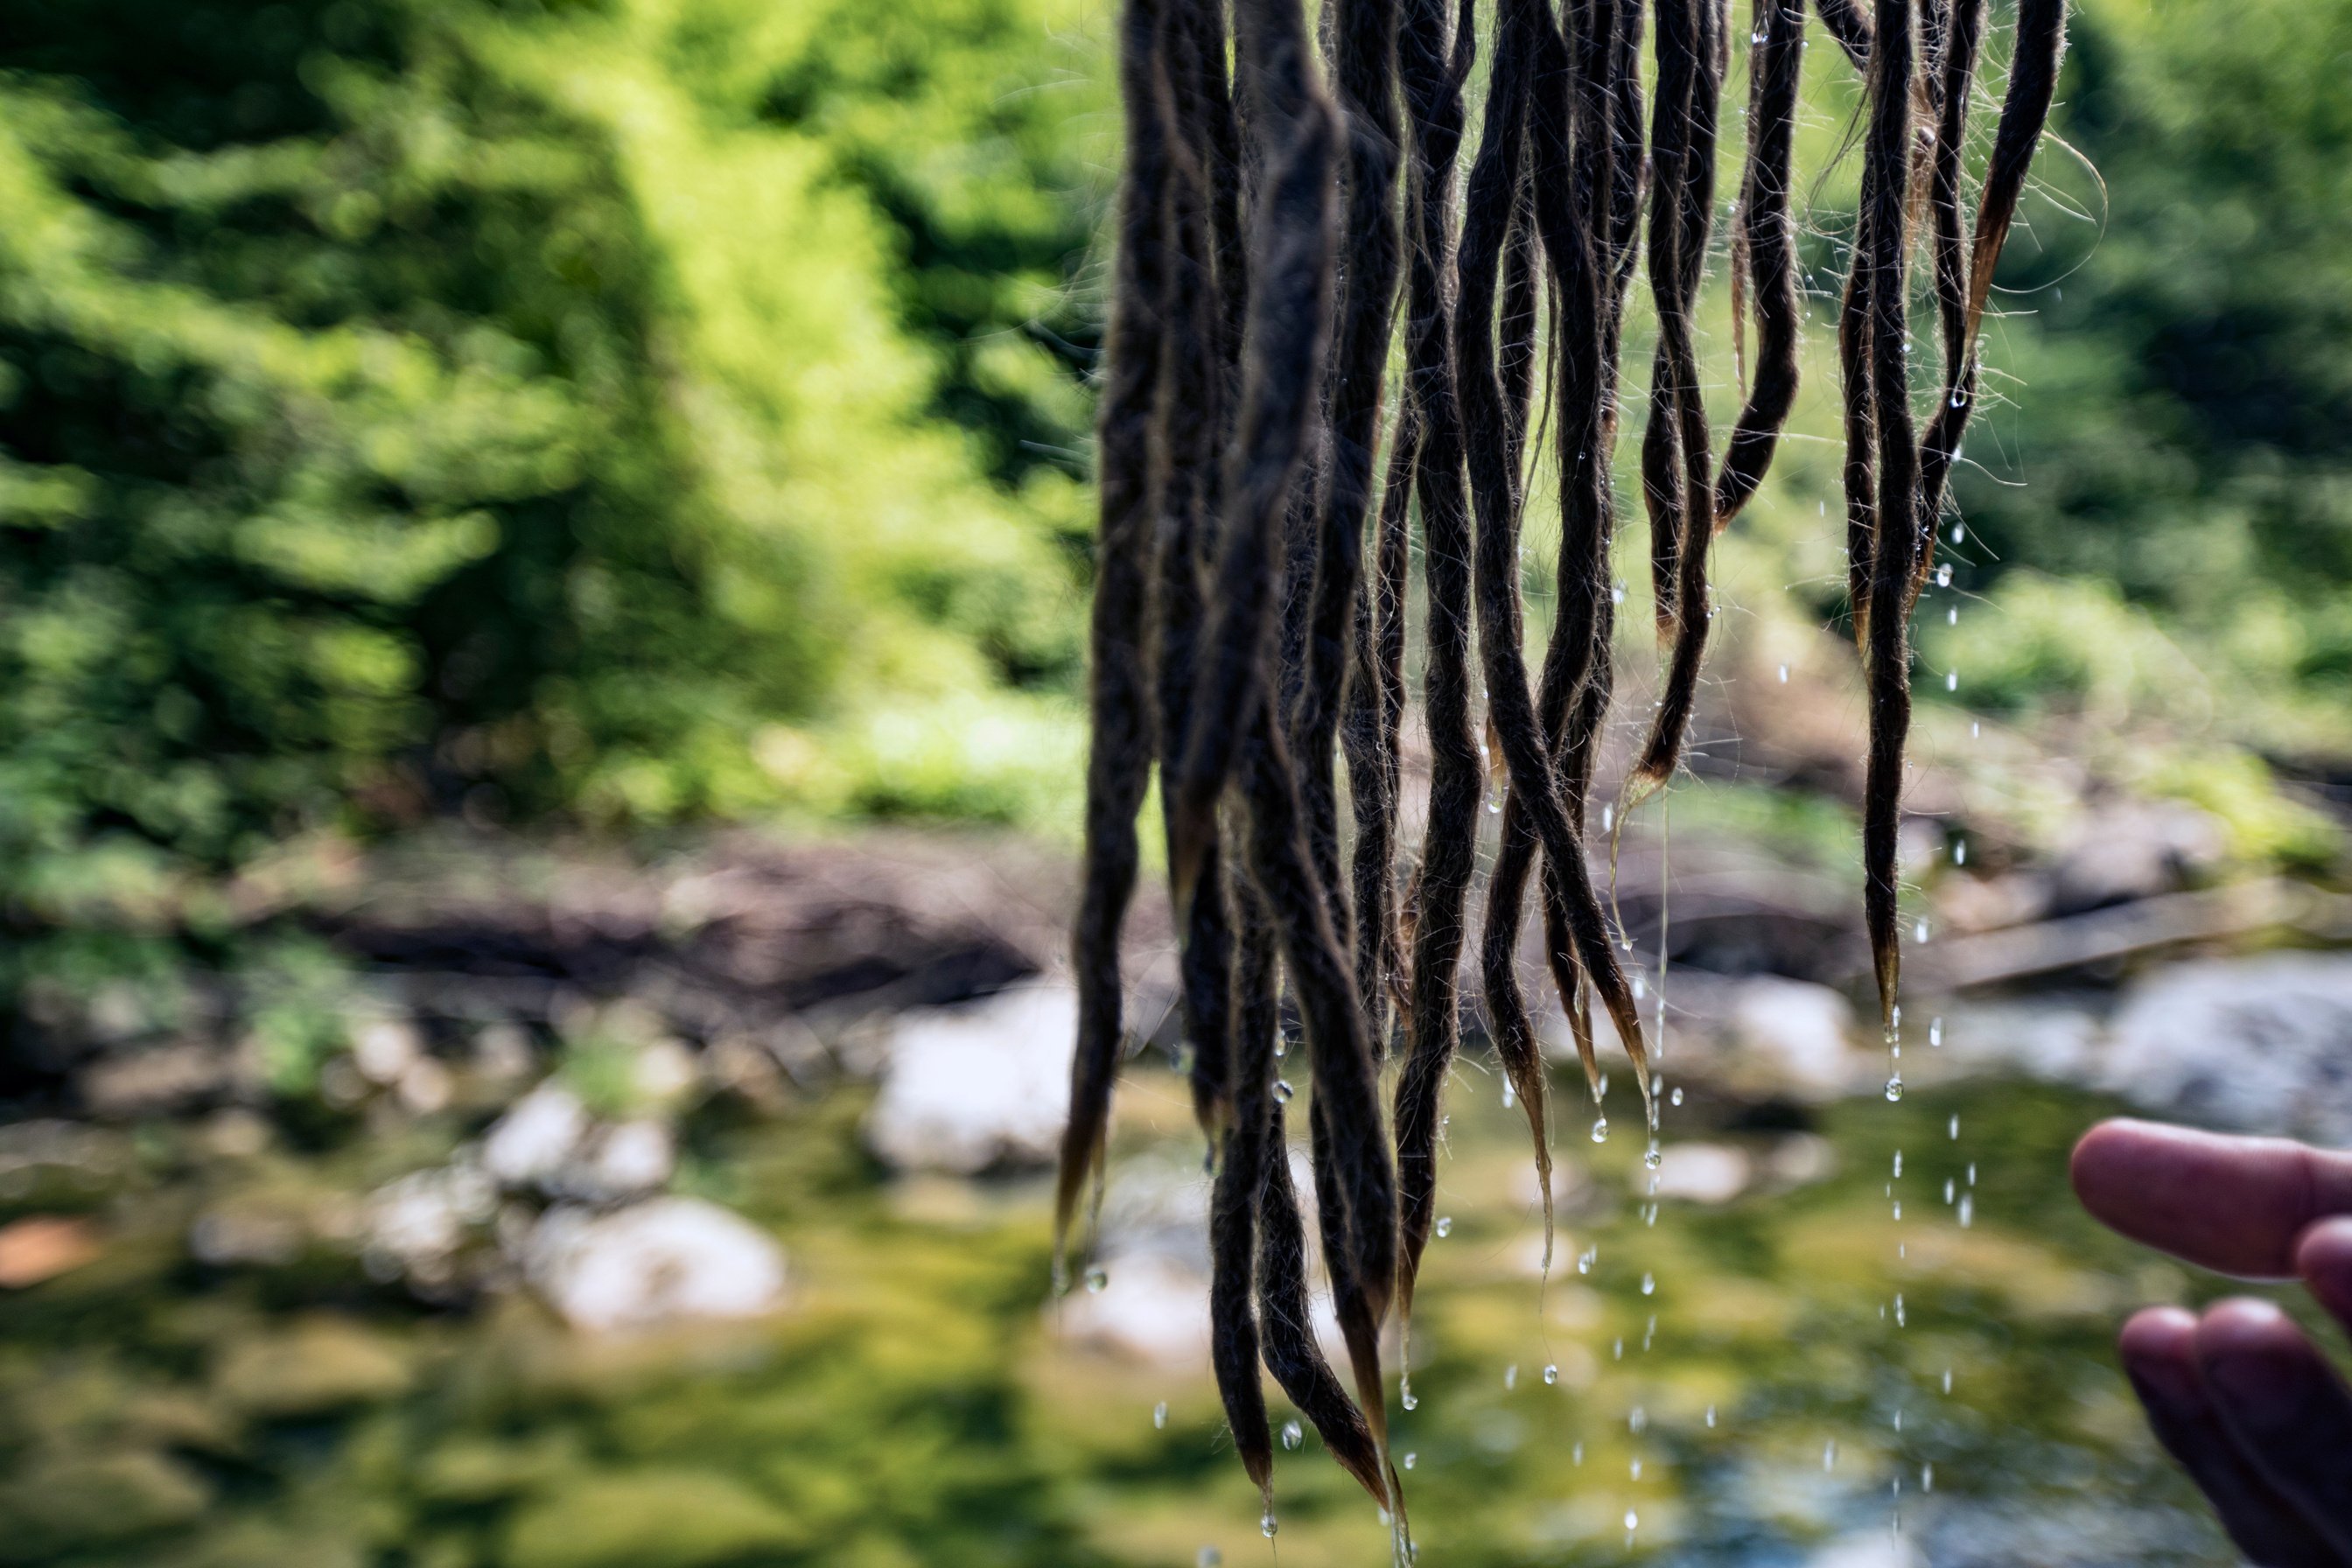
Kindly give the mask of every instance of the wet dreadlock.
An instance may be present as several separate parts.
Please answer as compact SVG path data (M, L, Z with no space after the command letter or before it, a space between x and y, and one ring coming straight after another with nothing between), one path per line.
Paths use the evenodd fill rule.
M1118 38L1127 140L1097 444L1101 470L1083 885L1074 946L1080 1017L1056 1203L1057 1278L1083 1193L1099 1187L1111 1086L1123 1038L1118 936L1139 869L1136 816L1158 763L1194 1104L1216 1165L1211 1212L1213 1364L1242 1465L1274 1509L1263 1365L1405 1537L1378 1346L1392 1301L1405 1316L1433 1217L1441 1094L1462 1037L1460 980L1483 798L1502 791L1500 837L1477 954L1489 1037L1527 1112L1550 1229L1546 1072L1515 960L1530 881L1537 883L1548 968L1598 1100L1591 1000L1598 997L1649 1097L1647 1047L1586 860L1590 801L1613 687L1613 552L1621 351L1633 273L1646 258L1658 322L1640 466L1665 671L1632 783L1655 789L1679 767L1707 636L1709 542L1759 491L1796 397L1801 331L1791 165L1805 17L1801 0L1752 0L1746 154L1730 234L1735 357L1747 390L1718 461L1703 402L1696 321L1712 245L1717 122L1730 54L1727 0L1653 0L1656 90L1644 142L1643 0L1494 0L1489 91L1456 233L1454 185L1476 30L1475 0L1328 0L1316 43L1295 0L1124 0ZM1895 842L1909 704L1907 630L1977 385L1980 319L2055 89L2064 0L2020 0L2006 94L1969 227L1965 139L1988 17L1984 0L1814 0L1825 27L1867 78L1859 207L1838 321L1852 611L1870 691L1864 907L1888 1027L1895 1023ZM1426 613L1423 704L1432 759L1425 826L1410 884L1398 887L1407 590L1416 509ZM1550 442L1561 525L1555 616L1537 681L1526 667L1519 563L1528 467ZM1318 1241L1349 1365L1343 1382L1309 1329L1308 1239L1289 1158L1281 1037L1303 1046ZM1940 361L1937 403L1918 433L1906 349L1914 231L1930 258ZM1401 313L1404 369L1381 462L1383 380ZM1378 1076L1393 1025L1402 1042L1386 1128ZM1345 756L1352 847L1342 840L1335 750ZM1484 744L1471 689L1474 649L1486 704Z

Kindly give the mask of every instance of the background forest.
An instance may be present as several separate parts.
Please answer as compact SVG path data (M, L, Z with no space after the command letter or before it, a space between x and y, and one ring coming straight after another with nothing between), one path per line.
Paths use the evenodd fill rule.
M1081 784L1092 402L1116 138L1108 0L0 0L0 1562L686 1567L779 1562L1186 1564L1262 1546L1204 1383L1068 1352L1039 1325L1045 1250L1032 1165L983 1149L982 1184L908 1178L866 1125L883 1020L1054 967ZM1984 411L1957 482L1959 570L1922 605L1923 744L1972 867L1925 873L1920 937L2212 892L2335 899L2352 795L2352 0L2079 0L2052 146L2003 268ZM1431 1420L1425 1517L1454 1562L1811 1562L1921 1461L1876 1452L1892 1363L1788 1344L1874 1332L1883 1165L1969 1121L2017 1233L1966 1238L1927 1359L1981 1357L1983 1403L1907 1441L2000 1500L2072 1485L2155 1510L1947 1540L1936 1562L2220 1562L2124 1419L2101 1335L2116 1303L2181 1286L2074 1226L2057 1194L2055 1162L2109 1088L1957 1075L1895 1107L1696 1087L1692 1113L1755 1165L1832 1148L1838 1173L1771 1177L1800 1195L1675 1219L1594 1200L1580 1224L1684 1267L1689 1353L1664 1397L1595 1393L1580 1413L1512 1418L1474 1400ZM1848 744L1859 710L1834 638L1843 610L1830 319L1852 199L1851 72L1813 47L1802 150L1813 326L1795 442L1720 555L1735 619L1698 782L1676 793L1677 872L1705 870L1708 834L1818 874L1838 910L1858 882ZM803 1305L765 1338L583 1349L504 1288L545 1281L508 1198L466 1205L432 1268L384 1238L385 1191L467 1163L542 1077L594 1130L661 1129L661 1188L782 1234ZM1433 1308L1433 1352L1496 1399L1558 1351L1512 1348L1502 1273L1472 1271ZM1570 1443L1622 1470L1654 1407L1672 1488L1638 1542L1559 1468ZM1464 1235L1509 1246L1520 1208L1494 1102L1463 1114ZM1359 1561L1376 1533L1326 1477L1299 1475L1285 1562ZM2160 838L2161 879L2104 891L2074 850L2126 817ZM2325 946L2352 922L2188 916L2181 937ZM1809 750L1741 705L1790 668L1832 739ZM1717 946L1674 960L1842 985L1841 961ZM1571 1331L1649 1348L1633 1266ZM565 1187L556 1163L518 1177L551 1206L606 1210L644 1186ZM2047 1079L2064 1049L2004 1015L2003 1071ZM1178 1090L1160 1087L1122 1136L1179 1149ZM1719 1404L1770 1433L1736 1462L1704 1451ZM1710 350L1734 403L1718 221ZM2133 977L2057 968L2068 997Z

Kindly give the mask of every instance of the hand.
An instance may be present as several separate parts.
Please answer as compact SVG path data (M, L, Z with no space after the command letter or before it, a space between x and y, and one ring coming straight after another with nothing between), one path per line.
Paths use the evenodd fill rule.
M2352 1395L2320 1351L2281 1310L2267 1302L2239 1298L2210 1306L2201 1316L2178 1307L2152 1307L2131 1317L2120 1333L2122 1363L2157 1436L2210 1500L2236 1545L2260 1568L2352 1568ZM2352 1155L2324 1152L2285 1140L2231 1137L2118 1119L2092 1129L2074 1150L2071 1172L2077 1194L2090 1214L2124 1235L2225 1274L2273 1279L2299 1277L2329 1313L2352 1327Z

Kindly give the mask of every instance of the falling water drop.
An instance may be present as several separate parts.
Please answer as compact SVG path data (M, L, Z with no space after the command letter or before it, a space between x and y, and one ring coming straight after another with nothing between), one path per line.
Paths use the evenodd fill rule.
M1932 1492L1934 1482L1934 1468L1932 1462L1922 1464L1920 1485L1922 1492Z
M1153 1410L1152 1416L1153 1424L1156 1429L1165 1429L1169 1415L1169 1406L1165 1401L1157 1404Z
M1966 1170L1966 1175L1967 1184L1971 1187L1977 1185L1977 1163L1972 1161L1968 1163Z
M1962 1228L1969 1228L1972 1226L1973 1211L1973 1194L1962 1194L1958 1207L1958 1222Z
M1108 1271L1103 1268L1098 1266L1088 1269L1085 1277L1086 1289L1091 1293L1099 1293L1107 1288L1108 1281Z
M1892 1175L1898 1179L1902 1176L1903 1163L1903 1155L1901 1150L1896 1150L1894 1153L1892 1161Z
M1964 541L1966 533L1965 525L1959 522L1955 522L1950 531L1950 540L1955 544L1958 544Z
M1948 670L1945 679L1946 688L1948 692L1956 692L1958 682L1958 674L1957 668Z
M1637 974L1632 978L1631 986L1633 997L1638 1001L1647 996L1647 984L1644 976Z
M1902 1219L1902 1205L1899 1199L1894 1201L1892 1205L1892 1219L1898 1222Z
M1968 847L1964 839L1956 844L1954 850L1954 865L1958 866L1965 866L1967 861Z
M1957 626L1958 613L1958 605L1948 605L1947 619L1948 626Z
M1655 1285L1654 1277L1651 1272L1645 1271L1642 1278L1640 1288L1642 1294L1645 1297L1654 1294Z
M1943 1020L1939 1016L1931 1018L1928 1039L1931 1047L1940 1047L1943 1042Z
M1507 1391L1515 1389L1518 1372L1517 1363L1511 1363L1506 1366L1503 1377L1503 1383Z
M1622 605L1624 601L1626 593L1625 586L1621 581L1612 585L1612 603L1617 605Z
M1629 1474L1632 1480L1637 1481L1641 1479L1643 1461L1638 1456L1630 1460Z
M1944 1186L1944 1200L1948 1206L1955 1202L1956 1191L1956 1182L1950 1178L1947 1178Z
M1836 1462L1837 1453L1837 1446L1834 1439L1830 1439L1825 1444L1822 1458L1822 1467L1825 1471L1833 1470Z
M1929 923L1924 917L1916 921L1914 934L1915 943L1925 944L1929 939Z
M1449 1236L1453 1226L1451 1215L1440 1215L1435 1222L1434 1228L1436 1236L1442 1238Z
M1506 1110L1513 1108L1517 1102L1516 1091L1512 1084L1507 1080L1501 1087L1501 1103Z
M1638 1514L1634 1509L1629 1508L1624 1515L1624 1526L1629 1534L1634 1531L1638 1526Z
M1413 1469L1417 1464L1417 1452L1409 1451L1402 1457L1402 1468L1408 1470Z
M1273 1091L1273 1096L1277 1104L1287 1104L1293 1097L1295 1090L1286 1079L1277 1079Z
M1711 1404L1705 1408L1705 1425L1711 1429L1715 1428L1717 1424L1717 1406Z
M1950 1116L1948 1125L1948 1134L1949 1141L1957 1141L1959 1128L1959 1118L1957 1111Z
M1612 1360L1622 1361L1623 1357L1623 1341L1621 1335L1612 1340Z
M1632 1407L1628 1415L1628 1428L1630 1433L1639 1435L1646 1429L1647 1421L1645 1405L1636 1405Z
M1593 1124L1591 1132L1591 1141L1597 1143L1606 1142L1609 1135L1609 1126L1605 1118L1598 1118Z
M1942 563L1937 566L1936 574L1936 584L1940 587L1949 587L1953 579L1953 568L1949 563Z
M1891 1102L1898 1101L1903 1098L1904 1087L1900 1073L1896 1073L1887 1079L1885 1091L1886 1100Z
M1904 1421L1904 1412L1899 1408L1895 1411L1892 1420L1892 1426L1894 1431L1899 1434L1903 1430Z
M1276 1535L1279 1528L1278 1521L1274 1511L1270 1508L1261 1517L1261 1532L1265 1538L1272 1539Z
M1304 1436L1302 1425L1295 1418L1285 1423L1281 1432L1282 1442L1286 1450L1296 1451L1302 1446Z
M1195 1560L1196 1568L1220 1568L1223 1561L1222 1552L1214 1546L1204 1545L1199 1549Z
M1778 677L1780 683L1786 684L1790 678L1790 666L1784 662L1778 666Z
M1953 1373L1951 1368L1947 1367L1942 1373L1941 1382L1942 1392L1948 1395L1951 1393L1953 1385Z
M1903 1295L1898 1291L1894 1298L1894 1317L1897 1328L1906 1326L1905 1301Z
M1678 1107L1684 1103L1684 1091L1679 1086L1671 1090L1669 1098L1671 1105Z
M1547 1363L1542 1372L1543 1382L1548 1385L1556 1385L1559 1378L1559 1369L1557 1363Z
M1604 803L1601 812L1601 826L1604 833L1611 831L1613 826L1613 805Z
M1956 410L1967 407L1969 395L1965 388L1956 386L1950 394L1948 400L1949 406Z
M1659 1169L1663 1163L1663 1152L1654 1137L1644 1152L1643 1161L1645 1167L1654 1171Z

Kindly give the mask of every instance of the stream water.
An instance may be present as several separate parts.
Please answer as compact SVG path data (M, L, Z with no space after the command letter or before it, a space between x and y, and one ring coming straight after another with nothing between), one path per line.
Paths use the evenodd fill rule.
M428 1311L328 1246L214 1266L190 1260L191 1217L238 1194L352 1190L436 1156L451 1135L427 1128L311 1150L284 1139L223 1153L194 1129L157 1129L11 1178L0 1215L91 1214L103 1246L82 1266L0 1299L0 1562L238 1568L745 1568L753 1564L1328 1565L1385 1561L1387 1532L1307 1431L1277 1449L1278 1538L1261 1536L1257 1498L1233 1459L1203 1358L1181 1349L1192 1311L1184 1223L1202 1177L1181 1085L1144 1071L1122 1090L1112 1203L1167 1215L1172 1242L1112 1256L1101 1300L1048 1304L1043 1183L892 1177L861 1146L862 1089L845 1089L776 1118L706 1117L690 1125L684 1182L773 1228L789 1253L793 1306L763 1323L604 1341L577 1338L516 1295ZM1413 1331L1415 1409L1393 1414L1423 1564L2049 1565L2226 1563L2231 1554L2146 1437L2112 1358L2113 1326L2131 1306L2217 1289L2099 1232L2065 1196L2064 1152L2107 1104L2081 1091L2008 1079L1918 1083L1895 1105L1872 1096L1816 1108L1713 1100L1696 1085L1667 1111L1657 1197L1636 1136L1591 1144L1580 1090L1559 1081L1560 1237L1547 1282L1522 1117L1474 1059L1458 1075L1439 1209ZM1160 1360L1108 1352L1081 1329L1154 1278L1175 1282ZM1610 1119L1638 1130L1641 1112L1622 1084Z

